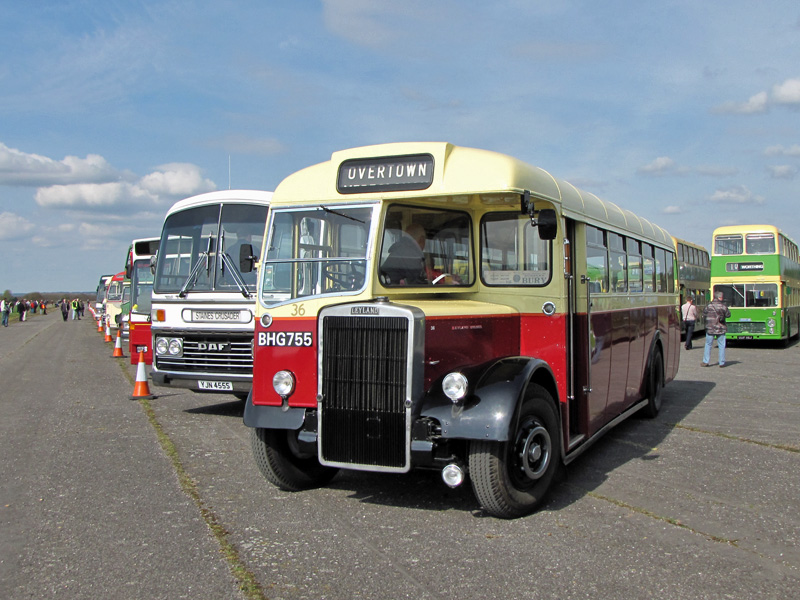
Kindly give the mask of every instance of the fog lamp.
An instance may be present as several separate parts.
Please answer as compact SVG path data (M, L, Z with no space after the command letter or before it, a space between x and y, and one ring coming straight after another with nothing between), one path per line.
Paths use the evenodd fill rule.
M446 375L443 380L442 386L444 394L455 404L464 398L467 394L468 384L467 378L461 373L457 372L453 372Z
M295 385L295 379L292 373L286 370L280 370L273 377L273 387L276 393L283 398L288 397L293 392Z
M444 467L442 471L442 478L445 484L452 488L456 488L462 484L465 478L465 474L462 468L458 464L452 463Z

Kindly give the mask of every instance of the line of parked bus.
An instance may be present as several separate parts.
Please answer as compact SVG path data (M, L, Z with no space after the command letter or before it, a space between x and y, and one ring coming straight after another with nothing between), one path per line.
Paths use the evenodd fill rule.
M161 236L140 249L134 240L125 273L102 278L106 316L130 284L130 356L140 349L152 356L151 377L155 385L234 394L245 400L244 423L252 429L253 455L264 476L281 489L297 491L329 482L339 469L403 473L419 467L439 469L446 484L456 487L468 479L480 504L491 515L506 518L528 514L542 501L558 469L577 458L610 428L637 412L653 418L659 413L663 386L675 378L679 363L681 327L680 305L691 296L701 314L714 289L722 289L731 308L730 336L795 335L800 327L797 246L772 227L716 230L711 258L704 247L673 237L653 223L507 155L439 143L409 143L364 147L334 153L330 160L288 176L273 193L237 190L203 194L176 203L166 215Z

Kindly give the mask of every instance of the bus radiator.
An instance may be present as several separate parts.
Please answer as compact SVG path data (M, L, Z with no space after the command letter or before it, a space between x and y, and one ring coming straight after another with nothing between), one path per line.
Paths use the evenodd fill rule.
M402 470L406 468L406 447L410 442L406 430L405 405L407 373L408 319L396 317L328 316L323 318L322 343L322 400L320 412L321 457L324 461L343 464L366 470Z

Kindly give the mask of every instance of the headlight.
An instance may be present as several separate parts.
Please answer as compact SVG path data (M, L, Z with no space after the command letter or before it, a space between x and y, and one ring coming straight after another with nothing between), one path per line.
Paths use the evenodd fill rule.
M776 323L775 319L771 318L770 317L767 321L767 323L768 327L773 328L774 328Z
M289 371L283 370L276 373L273 378L273 388L278 395L282 397L287 397L294 391L295 381L293 374Z
M155 348L157 355L165 355L168 350L169 341L165 338L156 338Z
M466 396L468 387L468 382L466 377L462 374L458 372L452 372L445 376L442 384L443 392L454 404L457 403Z
M182 339L178 338L173 338L169 340L168 350L169 354L176 357L182 355Z

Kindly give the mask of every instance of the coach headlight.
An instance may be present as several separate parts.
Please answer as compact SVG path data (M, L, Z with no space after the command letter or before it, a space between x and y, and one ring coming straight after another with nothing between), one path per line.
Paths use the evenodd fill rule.
M293 374L289 371L285 370L280 370L273 377L273 387L276 393L283 398L287 398L293 393L295 386L295 379Z
M444 394L455 404L456 404L466 396L468 388L468 383L467 378L461 373L457 372L453 372L446 375L443 380L442 386Z
M167 338L162 338L160 337L156 339L155 346L156 353L161 356L166 355L168 351L169 341Z
M173 338L169 340L168 351L171 356L176 357L182 356L183 347L183 343L181 338Z

